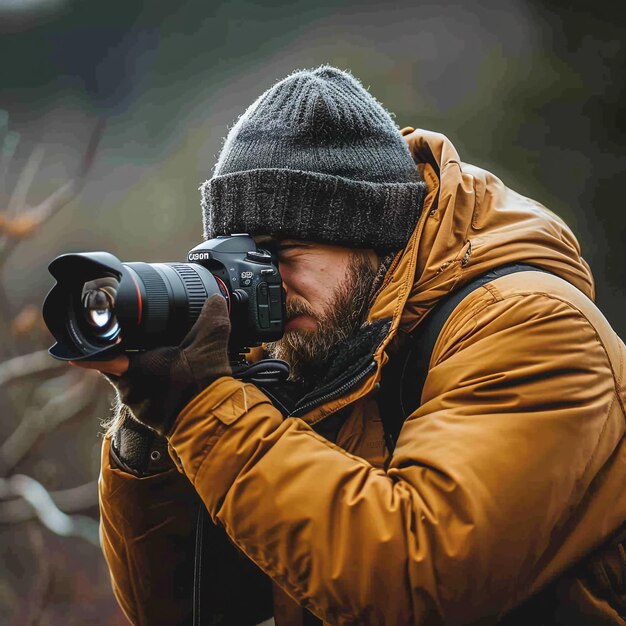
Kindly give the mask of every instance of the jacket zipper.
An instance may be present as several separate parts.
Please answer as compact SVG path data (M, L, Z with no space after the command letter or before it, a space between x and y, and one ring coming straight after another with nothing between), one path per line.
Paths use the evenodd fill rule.
M291 412L290 417L298 417L309 410L326 402L334 399L342 395L354 387L376 368L376 361L371 361L368 366L348 381L344 383L334 390L313 398L303 405L297 407Z

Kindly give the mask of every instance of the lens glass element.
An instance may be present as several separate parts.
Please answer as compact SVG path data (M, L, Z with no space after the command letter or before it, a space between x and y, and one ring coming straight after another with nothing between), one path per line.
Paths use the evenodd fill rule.
M92 329L93 336L99 339L111 339L119 332L119 326L115 314L115 302L119 283L114 277L103 277L84 283L81 297L83 318Z

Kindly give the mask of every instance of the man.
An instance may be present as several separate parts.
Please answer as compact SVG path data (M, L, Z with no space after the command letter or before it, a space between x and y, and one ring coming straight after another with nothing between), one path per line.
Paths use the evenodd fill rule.
M193 607L198 624L256 624L274 615L276 624L535 624L626 625L626 561L621 533L626 517L626 472L624 360L626 349L593 304L593 280L573 235L557 216L505 187L493 174L462 163L448 139L435 133L397 128L385 110L350 75L331 67L294 73L261 95L230 131L212 177L202 188L206 237L246 231L277 252L290 314L284 337L267 351L290 361L296 396L285 417L259 388L232 377L226 354L229 322L222 298L213 297L183 344L100 365L121 393L118 419L104 445L100 486L103 544L117 598L135 624L190 624ZM385 443L382 419L390 408L383 393L409 340L446 297L495 269L516 265L522 270L496 278L470 292L451 312L436 340L424 385L395 442ZM211 517L196 550L196 516L199 497ZM403 368L400 393L410 395L414 376ZM203 563L194 582L193 565L196 552Z

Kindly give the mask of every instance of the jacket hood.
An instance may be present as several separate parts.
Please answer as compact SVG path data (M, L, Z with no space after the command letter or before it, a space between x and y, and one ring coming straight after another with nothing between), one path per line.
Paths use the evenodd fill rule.
M552 272L574 285L590 298L594 299L594 284L589 266L582 257L578 241L563 220L540 204L506 187L501 180L486 170L463 163L451 142L443 134L407 128L401 131L428 186L428 193L421 216L407 246L399 254L391 268L370 312L370 319L393 317L392 334L398 326L408 332L414 328L428 310L450 291L499 266L516 262L527 263Z

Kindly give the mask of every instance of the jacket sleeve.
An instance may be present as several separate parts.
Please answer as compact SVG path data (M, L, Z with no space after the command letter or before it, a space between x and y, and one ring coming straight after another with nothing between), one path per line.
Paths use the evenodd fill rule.
M200 499L187 478L175 468L150 476L138 478L111 465L109 458L110 440L106 438L103 446L100 482L101 542L110 573L115 596L131 623L140 626L178 626L191 625L193 620L194 566L196 555L196 532ZM242 626L257 624L272 615L271 581L234 546L222 529L207 519L204 523L202 547L202 568L199 605L204 624L207 618L216 626L235 623Z
M545 575L591 482L623 436L624 424L615 395L615 381L604 347L591 323L573 305L540 293L495 299L485 290L486 300L469 314L449 321L447 331L441 337L424 390L424 404L404 425L387 473L327 442L299 419L283 419L258 389L226 377L217 381L180 413L170 439L184 470L210 512L244 552L302 604L331 624L461 624L500 614L522 600L535 581Z
M109 458L110 439L106 438L103 447L99 492L101 519L100 531L103 550L110 572L114 593L122 609L132 624L144 626L150 624L191 624L194 543L198 506L197 496L189 482L175 467L162 473L140 478L111 466Z

